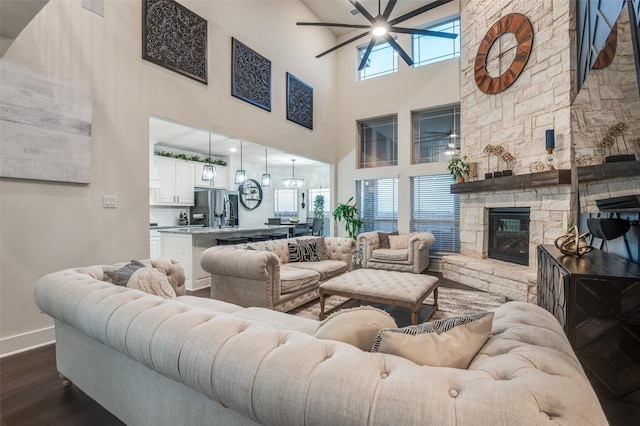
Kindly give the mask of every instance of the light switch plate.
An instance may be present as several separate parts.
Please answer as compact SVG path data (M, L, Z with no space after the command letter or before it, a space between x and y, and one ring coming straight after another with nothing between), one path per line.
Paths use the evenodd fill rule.
M104 195L103 198L103 208L116 208L117 206L117 197L112 195Z

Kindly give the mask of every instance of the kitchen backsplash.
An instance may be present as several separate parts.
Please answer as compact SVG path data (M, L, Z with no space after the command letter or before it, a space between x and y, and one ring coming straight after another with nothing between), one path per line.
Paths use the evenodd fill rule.
M185 213L189 214L189 207L153 206L150 209L150 223L156 223L160 226L166 226L179 225L179 218L181 213Z

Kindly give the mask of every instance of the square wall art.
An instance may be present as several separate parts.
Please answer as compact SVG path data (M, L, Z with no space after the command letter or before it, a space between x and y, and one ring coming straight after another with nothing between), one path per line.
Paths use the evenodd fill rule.
M271 61L256 52L236 39L232 37L232 95L243 100L271 112Z
M207 80L207 21L173 0L143 0L143 20L142 25L143 35L142 58L206 84Z
M290 73L287 73L287 119L303 126L309 129L313 130L313 88L301 81Z

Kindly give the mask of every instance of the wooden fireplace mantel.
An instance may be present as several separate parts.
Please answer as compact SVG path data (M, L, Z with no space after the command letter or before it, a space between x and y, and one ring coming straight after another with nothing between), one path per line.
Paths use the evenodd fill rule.
M451 193L459 193L493 192L517 189L524 190L539 187L543 187L561 185L569 185L571 182L571 171L568 169L557 170L519 175L515 175L456 184L452 184L450 188ZM578 179L579 183L583 183L623 177L640 176L640 161L627 161L629 162L606 163L578 168Z

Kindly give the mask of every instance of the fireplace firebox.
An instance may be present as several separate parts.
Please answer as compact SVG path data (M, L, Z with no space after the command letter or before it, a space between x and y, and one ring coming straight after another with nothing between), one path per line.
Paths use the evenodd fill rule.
M529 266L529 236L530 208L526 207L522 208L495 208L489 209L488 257L499 260Z

